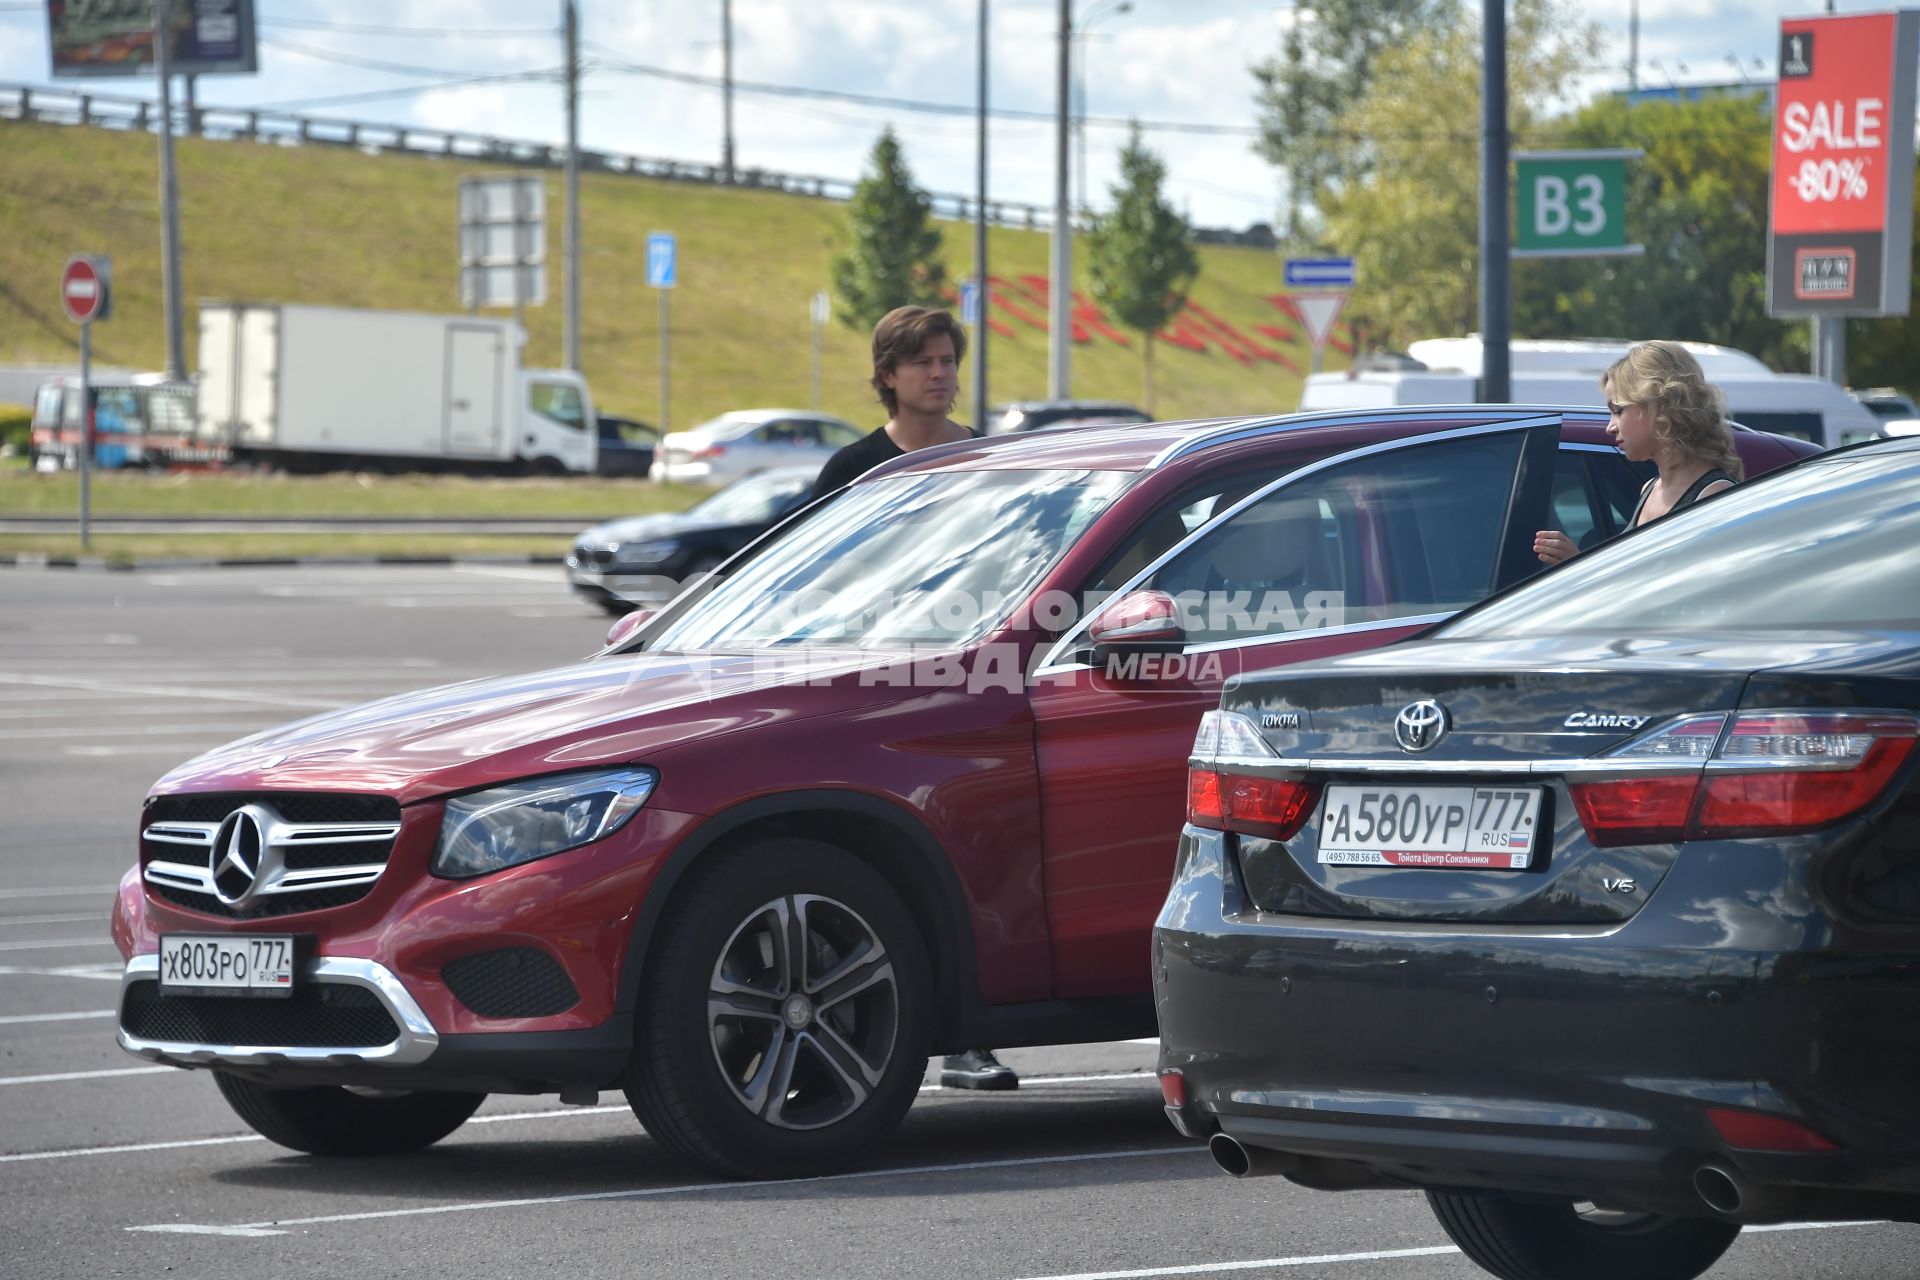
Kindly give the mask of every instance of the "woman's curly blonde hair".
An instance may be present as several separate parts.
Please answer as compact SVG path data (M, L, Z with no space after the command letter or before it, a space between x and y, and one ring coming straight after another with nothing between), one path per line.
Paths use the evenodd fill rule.
M1637 344L1607 370L1600 381L1620 403L1644 405L1650 409L1654 437L1686 456L1702 461L1740 480L1745 475L1725 412L1724 395L1707 380L1698 359L1682 345L1668 341L1648 341Z

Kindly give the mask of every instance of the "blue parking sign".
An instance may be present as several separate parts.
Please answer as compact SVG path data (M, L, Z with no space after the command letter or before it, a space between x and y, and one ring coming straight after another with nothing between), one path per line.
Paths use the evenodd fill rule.
M961 300L962 322L966 327L976 327L980 322L980 291L977 283L971 279L961 285L960 296Z
M675 234L670 232L657 232L649 235L647 241L647 282L649 286L658 289L667 289L675 287L677 278L677 251Z

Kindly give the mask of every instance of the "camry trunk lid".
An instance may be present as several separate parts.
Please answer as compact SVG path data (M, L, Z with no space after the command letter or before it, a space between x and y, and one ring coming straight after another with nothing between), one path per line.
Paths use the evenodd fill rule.
M1256 728L1265 750L1241 751L1222 771L1305 781L1296 831L1253 825L1238 837L1239 861L1248 892L1265 910L1342 918L1525 925L1606 925L1631 917L1675 859L1674 841L1601 848L1588 838L1567 780L1646 767L1607 758L1636 739L1665 730L1709 735L1738 704L1750 670L1781 660L1777 637L1637 640L1559 639L1548 654L1532 642L1427 642L1236 680L1226 690L1222 709ZM1704 758L1657 762L1697 772ZM1700 750L1694 741L1676 741L1673 751Z

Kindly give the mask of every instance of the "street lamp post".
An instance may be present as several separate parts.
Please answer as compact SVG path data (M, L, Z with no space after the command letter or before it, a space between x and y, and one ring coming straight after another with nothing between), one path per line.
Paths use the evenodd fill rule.
M1058 0L1055 150L1055 185L1049 280L1049 400L1065 400L1070 394L1072 262L1072 234L1069 192L1069 141L1071 41L1071 0Z
M1104 18L1125 15L1133 9L1132 0L1105 0L1105 4L1096 4L1081 21L1072 38L1081 45L1076 66L1076 98L1075 127L1077 154L1077 187L1079 195L1079 207L1083 215L1090 212L1091 206L1086 165L1087 73L1088 51L1086 47L1093 24Z

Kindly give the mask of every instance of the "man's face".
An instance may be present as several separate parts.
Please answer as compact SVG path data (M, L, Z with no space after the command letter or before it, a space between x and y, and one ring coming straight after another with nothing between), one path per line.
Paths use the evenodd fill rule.
M917 355L901 358L892 373L884 375L886 383L895 393L900 411L911 414L944 416L950 412L957 396L958 364L953 342L948 334L935 334Z

